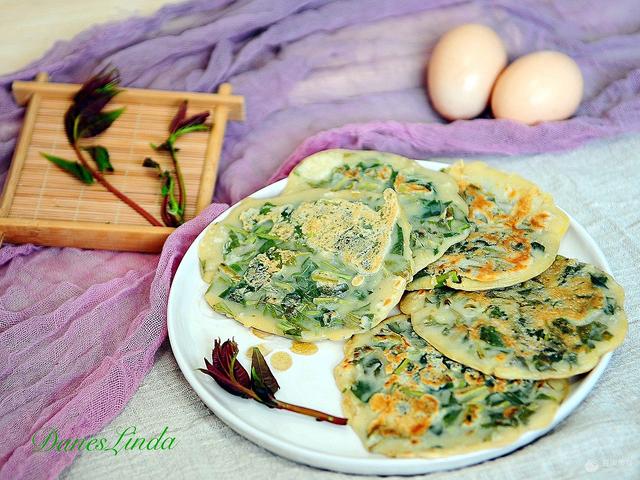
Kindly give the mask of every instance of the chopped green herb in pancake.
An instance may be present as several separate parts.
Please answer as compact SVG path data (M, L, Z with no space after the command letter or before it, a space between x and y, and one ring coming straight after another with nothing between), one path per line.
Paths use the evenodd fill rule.
M285 192L303 191L309 188L329 189L334 191L343 190L381 192L389 188L397 192L400 205L411 226L409 244L413 254L416 271L421 269L441 256L452 245L463 240L470 233L470 225L466 218L467 206L458 193L458 187L451 177L443 173L423 168L414 161L400 156L381 152L340 150L336 149L320 152L309 157L293 170L288 179Z
M388 319L370 331L353 337L345 344L345 358L334 371L338 386L343 395L343 410L349 421L367 449L373 452L398 457L439 457L499 446L511 442L528 430L542 428L549 424L566 392L569 383L565 380L536 381L532 380L505 380L481 373L445 357L413 331L408 315L399 315Z
M218 312L236 319L246 326L288 337L310 341L325 338L346 338L354 332L366 330L381 321L398 302L412 271L412 257L408 242L409 227L399 208L396 193L388 188L381 194L349 192L324 192L316 190L264 200L249 199L242 202L221 222L212 225L199 247L203 278L211 284L205 296L208 303Z
M506 378L565 378L593 369L601 356L619 346L626 333L627 319L623 309L624 295L622 288L611 277L594 266L558 256L553 264L542 274L528 281L506 288L477 292L456 291L446 287L412 292L405 296L400 307L403 312L411 315L411 321L416 332L449 357L486 373Z
M505 287L527 280L544 271L553 261L569 224L568 217L554 205L552 198L532 183L518 176L493 169L481 162L466 163L459 162L446 170L457 182L462 195L469 207L469 220L474 228L465 240L452 246L443 256L416 274L408 289L412 290L433 288L438 285L446 285L452 288L471 291Z

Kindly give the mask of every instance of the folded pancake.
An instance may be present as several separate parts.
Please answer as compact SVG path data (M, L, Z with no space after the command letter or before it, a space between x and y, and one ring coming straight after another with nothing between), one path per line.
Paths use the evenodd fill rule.
M250 199L240 202L224 220L211 226L199 246L202 279L211 284L204 297L214 310L237 320L248 327L300 340L341 339L370 328L386 317L389 311L397 304L412 273L411 251L408 245L409 225L401 214L396 193L390 188L381 193L310 191L261 200Z
M527 430L543 428L551 422L568 389L568 380L505 380L486 375L447 358L414 332L407 315L397 315L386 320L370 331L353 337L345 344L345 358L333 371L343 398L343 409L352 427L368 450L394 457L439 457L496 447L512 442Z
M444 354L461 363L489 374L508 379L519 378L532 379L565 378L591 370L603 355L621 344L627 331L627 318L623 309L624 292L612 277L592 265L559 256L550 268L537 277L517 285L501 289L478 292L457 291L446 287L412 292L403 297L400 307L401 311L410 315L414 330Z
M561 240L569 227L569 219L554 203L550 195L541 191L537 186L519 176L498 171L481 162L467 164L460 161L445 171L457 181L462 195L469 207L468 217L474 228L465 240L452 246L443 256L416 275L407 289L412 290L433 288L437 285L446 285L455 289L474 291L510 286L532 278L547 269L555 259Z
M290 173L285 192L303 191L312 188L380 192L392 187L397 193L400 205L411 226L410 245L413 254L416 271L420 270L441 256L452 245L463 240L470 233L470 226L466 218L467 206L458 193L458 187L451 177L443 173L424 168L413 160L396 155L374 151L356 151L336 149L318 152L304 160Z

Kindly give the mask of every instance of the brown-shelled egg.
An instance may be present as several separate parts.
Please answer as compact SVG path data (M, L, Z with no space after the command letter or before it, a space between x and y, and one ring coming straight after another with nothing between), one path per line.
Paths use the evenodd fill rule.
M427 69L427 85L432 104L436 111L445 118L451 120L472 118L480 114L487 106L494 82L507 63L507 56L505 48L499 36L490 28L479 24L465 24L450 30L440 38L433 51Z
M498 78L493 91L491 101L492 110L495 117L519 121L530 125L545 121L562 120L574 114L580 103L583 93L583 78L580 70L575 61L565 54L554 51L539 51L521 57L508 66Z

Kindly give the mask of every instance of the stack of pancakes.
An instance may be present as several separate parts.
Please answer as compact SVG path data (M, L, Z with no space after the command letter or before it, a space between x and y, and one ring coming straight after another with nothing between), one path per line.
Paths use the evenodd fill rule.
M425 169L411 159L380 152L328 150L306 158L290 175L282 196L241 202L225 220L212 226L199 248L203 278L211 284L205 298L214 309L251 327L303 341L347 339L344 361L334 369L337 383L343 394L343 406L350 423L370 451L393 456L435 457L470 451L511 442L526 430L547 426L567 392L572 377L592 369L601 356L620 345L628 323L623 308L624 292L611 276L591 265L557 255L570 221L554 203L552 197L524 178L493 169L481 162L459 162L441 172ZM398 304L402 314L386 318Z

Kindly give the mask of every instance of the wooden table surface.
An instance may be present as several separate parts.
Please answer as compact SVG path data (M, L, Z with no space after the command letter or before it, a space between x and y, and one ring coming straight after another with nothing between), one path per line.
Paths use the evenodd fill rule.
M135 15L149 15L164 5L178 2L169 0L0 0L2 11L0 18L0 75L18 70L40 57L58 40L68 39L95 24L118 20Z

